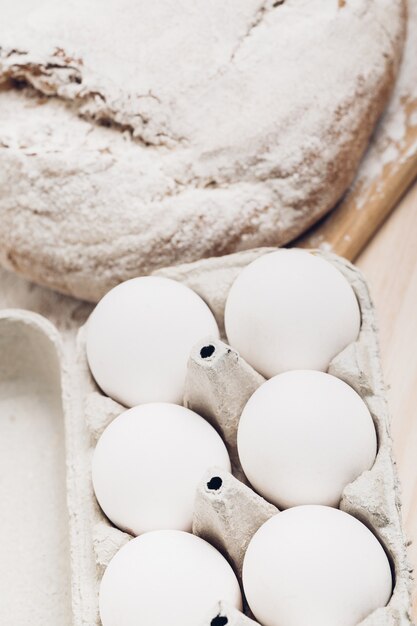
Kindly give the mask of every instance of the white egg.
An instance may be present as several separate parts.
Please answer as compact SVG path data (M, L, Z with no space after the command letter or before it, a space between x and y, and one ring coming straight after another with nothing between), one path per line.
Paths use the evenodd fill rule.
M167 530L147 533L131 541L120 550L112 560L107 568L101 581L99 601L100 614L103 626L197 626L203 623L216 603L223 601L240 609L242 602L239 585L233 570L223 556L212 546L200 538L184 532Z
M215 318L206 304L196 293L179 282L159 277L141 277L126 281L108 292L95 308L87 323L87 358L92 373L97 383L108 396L127 406L132 406L146 402L159 401L182 403L188 357L194 344L207 336L218 337L219 333Z
M243 567L243 587L250 607L259 622L265 626L356 626L374 610L387 604L392 591L392 579L389 561L380 543L367 527L353 517L337 509L322 506L308 505L293 508L278 514L266 522L254 535L247 549Z
M163 403L151 403L132 408L118 416L105 430L98 442L93 455L92 470L93 485L97 499L104 512L116 526L132 534L137 535L147 531L161 529L174 529L191 531L195 495L198 484L208 469L214 466L230 471L230 461L225 445L216 430L200 416L190 410L175 404Z
M260 386L250 398L241 415L238 431L238 453L244 472L255 489L280 509L302 504L319 504L337 506L344 488L364 471L371 468L376 456L377 442L375 429L370 412L361 397L348 385L339 379L326 373L309 370L294 370L276 376Z
M291 369L307 369L326 370L332 358L358 337L360 325L360 311L355 295L349 283L335 267L325 260L306 251L281 249L258 258L239 274L228 295L225 311L225 327L229 343L238 350L246 361L267 378Z

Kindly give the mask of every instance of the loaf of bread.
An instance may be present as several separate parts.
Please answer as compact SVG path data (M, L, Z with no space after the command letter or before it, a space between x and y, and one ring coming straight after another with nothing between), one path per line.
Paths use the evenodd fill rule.
M405 0L211 0L106 0L68 0L64 3L47 0L3 0L0 29L0 262L31 280L93 302L118 282L166 266L262 245L283 244L295 237L334 206L351 182L375 124L389 96L401 56L406 20Z

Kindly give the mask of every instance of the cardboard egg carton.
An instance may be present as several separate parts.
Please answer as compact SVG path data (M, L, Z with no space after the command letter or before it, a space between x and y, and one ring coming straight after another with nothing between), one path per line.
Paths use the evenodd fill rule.
M231 454L234 476L214 469L203 478L197 491L193 531L225 552L239 577L246 546L259 526L277 512L277 508L257 495L245 481L236 452L236 432L239 416L247 400L264 379L256 372L225 342L223 313L228 291L241 269L261 255L271 252L275 248L263 248L161 270L155 274L183 282L199 294L209 305L215 316L222 334L222 340L206 339L191 352L184 404L200 413L221 431ZM126 408L102 394L93 381L87 365L85 350L85 328L81 327L74 342L75 326L61 337L54 326L36 314L25 311L2 312L0 336L9 323L17 333L32 329L32 342L39 342L39 355L53 354L47 358L60 373L66 444L67 483L72 581L73 626L99 626L98 591L102 575L111 558L132 537L112 526L97 504L91 484L91 458L96 441L107 425ZM351 283L359 302L362 317L360 337L332 361L328 371L350 384L364 399L374 419L378 437L378 453L374 466L345 488L340 508L360 519L374 532L385 548L392 564L395 586L389 605L377 610L362 622L362 626L404 626L410 623L410 593L411 577L406 557L406 548L401 526L399 489L391 443L389 417L379 358L376 326L373 309L366 284L359 271L347 262L333 255L316 252L336 266ZM219 603L210 613L202 626L250 626L256 624L249 612L245 614Z

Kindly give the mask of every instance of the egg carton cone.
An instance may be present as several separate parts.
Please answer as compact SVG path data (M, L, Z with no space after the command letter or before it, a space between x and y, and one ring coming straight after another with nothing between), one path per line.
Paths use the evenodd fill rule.
M70 617L69 598L57 591L41 626L99 626L98 593L101 578L110 560L132 537L114 527L103 514L95 499L91 478L91 458L98 438L108 424L126 408L102 394L90 374L86 359L85 326L80 326L90 309L73 300L47 293L38 308L37 289L16 299L29 308L35 308L48 316L50 321L30 311L2 310L0 317L0 342L3 348L3 378L15 383L2 385L3 401L21 407L21 397L27 395L28 383L34 372L39 389L46 389L44 396L52 397L51 422L59 426L55 446L66 450L66 507L62 496L65 492L65 472L61 457L52 459L48 474L50 482L44 485L49 490L46 503L41 499L32 512L33 518L42 520L44 536L50 548L50 537L57 535L49 569L45 573L45 584L56 581L57 589L67 589L72 578L72 621ZM220 548L240 576L245 551L253 533L278 510L253 491L246 482L236 454L236 431L241 412L248 398L264 380L224 340L224 307L230 287L241 270L261 255L271 253L276 248L261 248L165 269L154 273L182 282L198 293L213 311L221 331L221 340L206 339L194 348L190 356L184 403L201 414L221 432L231 455L234 476L214 469L203 477L197 490L193 531ZM380 363L374 311L365 281L359 271L346 261L330 254L314 251L342 272L354 289L361 309L361 330L358 340L334 358L328 371L351 385L365 401L373 417L378 437L378 453L374 466L345 488L339 507L364 522L382 542L391 562L395 586L389 605L374 612L361 623L367 626L404 626L410 623L410 596L411 576L406 557L406 543L401 527L400 496L390 434L390 421ZM215 606L201 626L250 626L257 623L250 614L220 604ZM14 459L15 449L5 450L6 459ZM29 535L32 519L22 526ZM44 463L43 459L32 458L33 463ZM32 452L24 454L29 464Z
M206 620L202 622L199 626L259 626L258 623L241 612L225 603L219 602L209 613Z

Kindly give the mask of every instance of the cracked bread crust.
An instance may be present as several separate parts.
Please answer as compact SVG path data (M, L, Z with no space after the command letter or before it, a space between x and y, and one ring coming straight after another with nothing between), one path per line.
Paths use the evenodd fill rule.
M51 1L5 0L0 31L0 263L35 281L93 302L118 282L166 266L262 245L279 245L291 240L330 209L348 187L393 84L402 49L406 17L403 0L287 0L281 1L235 0L225 3L196 0L140 0L107 1L104 9L99 1L68 0L64 5Z

